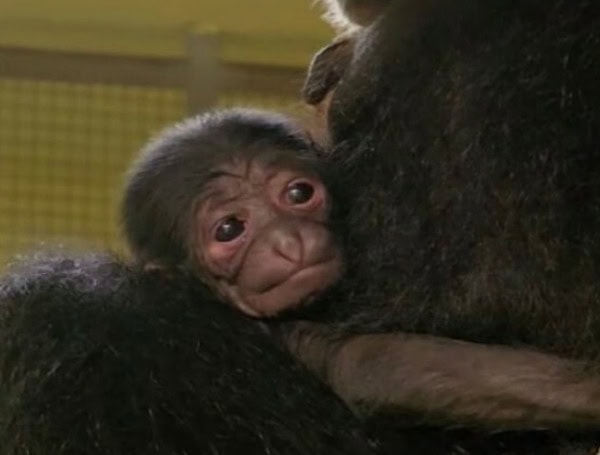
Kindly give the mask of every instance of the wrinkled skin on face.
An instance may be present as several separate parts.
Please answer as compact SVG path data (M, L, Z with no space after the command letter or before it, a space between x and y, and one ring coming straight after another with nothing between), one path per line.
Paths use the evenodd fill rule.
M340 250L327 224L331 204L326 188L318 177L300 168L265 165L258 160L246 161L238 160L221 166L217 169L199 197L195 217L195 253L203 273L209 276L212 284L223 297L244 313L253 317L270 317L309 301L331 285L340 277L343 263Z

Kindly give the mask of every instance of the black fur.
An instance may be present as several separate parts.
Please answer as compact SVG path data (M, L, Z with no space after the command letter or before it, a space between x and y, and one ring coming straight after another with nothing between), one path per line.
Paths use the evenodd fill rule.
M182 280L168 281L155 274L137 271L109 257L91 256L79 259L39 259L17 269L0 283L0 454L7 455L260 454L372 454L358 422L332 394L274 343L258 322L250 321L215 300L205 289Z
M336 88L329 116L334 146L330 161L340 172L338 196L347 203L348 279L343 281L346 298L333 301L331 315L345 327L360 331L408 331L454 337L473 341L535 346L554 353L590 360L589 368L597 371L600 351L600 9L594 0L467 0L399 1L394 1L379 21L357 35L353 61ZM531 453L531 447L522 450L515 453Z
M596 359L600 351L600 177L600 13L592 0L463 1L422 2L418 7L400 0L375 30L357 44L363 48L350 73L338 86L331 115L336 144L332 160L340 169L340 185L349 204L348 219L349 272L359 278L345 283L356 284L351 302L341 302L335 314L345 311L359 327L416 331L486 342L531 344L562 353ZM359 279L378 269L370 280Z
M399 4L379 27L387 32L370 36L360 44L378 52L365 52L352 69L356 72L339 85L331 117L339 144L331 159L342 167L341 184L350 201L349 221L350 273L362 278L371 270L379 270L371 280L346 280L348 284L358 283L350 303L342 301L336 314L344 308L360 326L409 330L487 342L532 344L558 352L595 358L600 352L600 287L598 283L600 257L600 145L600 90L600 16L593 1L513 1L442 1L410 11ZM355 114L352 126L340 114L352 109ZM368 97L354 97L358 87L372 94Z
M353 455L410 453L459 455L464 453L509 454L527 447L529 453L557 453L569 440L544 434L489 437L464 431L441 431L429 428L403 431L384 419L370 421L366 427L328 390L277 345L265 325L247 319L214 298L199 282L178 276L166 278L160 273L141 271L109 256L89 255L85 257L40 256L20 264L0 281L0 455L175 455L194 454ZM380 440L373 442L364 434L365 429Z

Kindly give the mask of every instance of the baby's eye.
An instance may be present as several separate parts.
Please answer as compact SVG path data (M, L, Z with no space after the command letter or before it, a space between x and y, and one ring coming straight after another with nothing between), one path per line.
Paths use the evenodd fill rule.
M312 198L315 192L315 188L311 183L304 181L297 181L290 184L287 188L286 198L288 202L292 205L300 205L309 202Z
M217 227L215 234L215 240L218 242L229 242L234 240L244 233L245 229L245 222L235 216L230 216L221 221Z

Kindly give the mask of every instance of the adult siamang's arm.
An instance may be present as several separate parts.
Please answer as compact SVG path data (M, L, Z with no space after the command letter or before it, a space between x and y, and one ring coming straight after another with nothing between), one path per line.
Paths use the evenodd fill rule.
M327 326L300 322L287 333L286 342L289 348L305 365L333 388L335 392L360 414L368 415L392 412L399 415L416 416L429 423L513 429L561 428L565 429L600 428L600 374L586 371L581 363L529 350L490 345L484 345L428 336L401 333L354 335L338 339Z

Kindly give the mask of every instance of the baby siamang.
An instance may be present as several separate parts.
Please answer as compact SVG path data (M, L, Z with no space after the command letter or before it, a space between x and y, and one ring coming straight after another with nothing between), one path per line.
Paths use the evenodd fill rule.
M272 316L311 300L333 284L341 275L343 264L341 249L330 225L332 202L325 184L324 166L310 137L283 116L275 113L239 109L213 112L194 117L169 128L148 144L131 170L124 196L123 215L126 235L135 258L146 266L163 269L190 272L207 284L226 302L252 317Z

